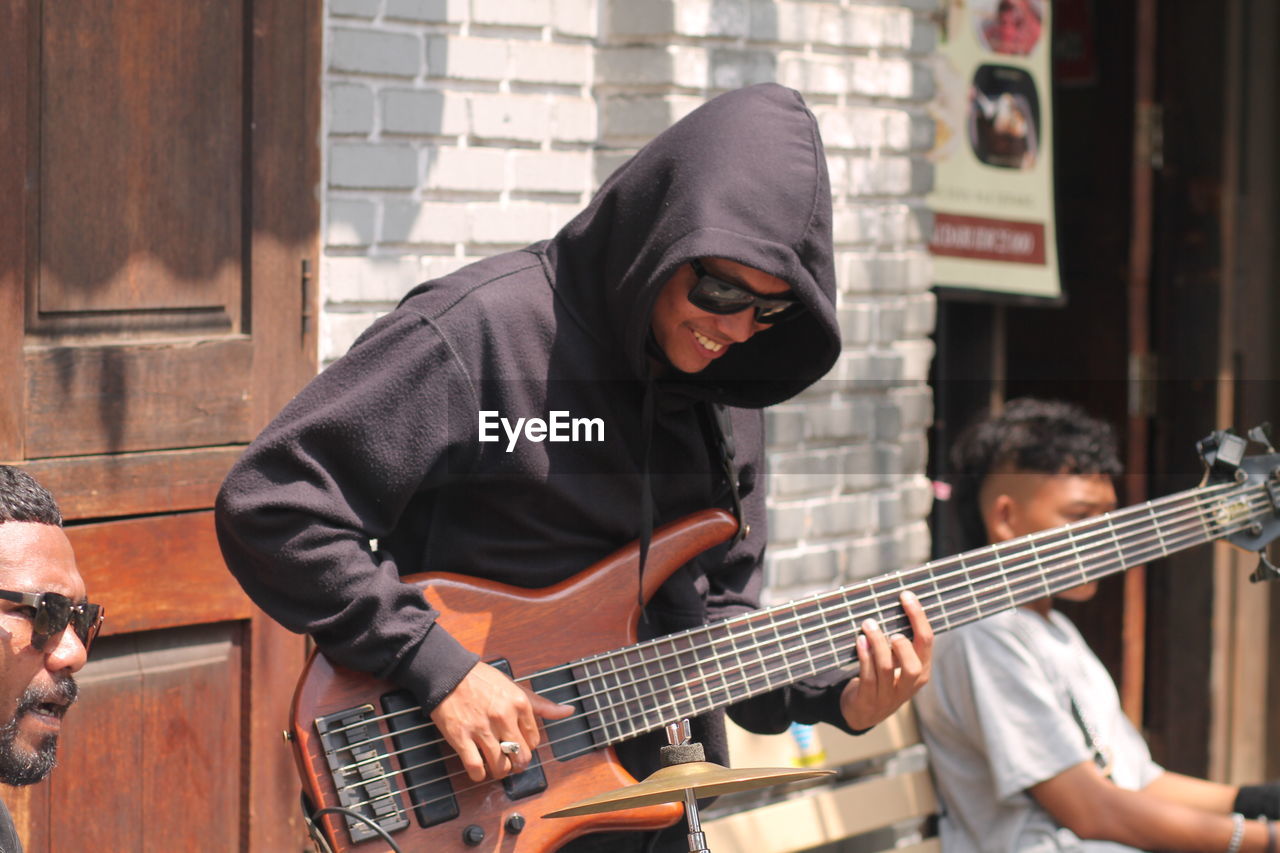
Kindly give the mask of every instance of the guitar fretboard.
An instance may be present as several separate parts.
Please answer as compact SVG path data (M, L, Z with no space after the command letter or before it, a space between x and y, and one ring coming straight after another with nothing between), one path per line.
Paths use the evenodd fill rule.
M587 658L570 665L588 706L594 709L601 740L610 744L790 684L807 677L838 668L857 670L855 646L863 621L874 618L885 633L911 635L908 622L899 602L900 594L908 590L918 597L935 631L945 631L1188 548L1244 530L1271 513L1264 486L1222 484L1187 491L1068 525L973 551L683 632Z

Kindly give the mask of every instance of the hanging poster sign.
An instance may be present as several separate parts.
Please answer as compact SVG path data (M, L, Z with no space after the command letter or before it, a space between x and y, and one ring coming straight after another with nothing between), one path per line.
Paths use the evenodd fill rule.
M935 186L927 201L935 217L930 249L934 260L934 282L939 286L1053 300L1061 296L1054 220L1050 0L948 0L943 40L934 56L937 90L929 109L936 127L935 145L927 156L935 163Z

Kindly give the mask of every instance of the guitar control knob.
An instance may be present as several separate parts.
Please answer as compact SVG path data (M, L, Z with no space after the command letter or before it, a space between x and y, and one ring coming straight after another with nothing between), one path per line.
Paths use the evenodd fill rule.
M466 827L463 832L462 837L465 844L469 846L478 846L484 841L485 833L482 827L473 824Z
M520 813L516 813L507 818L506 825L507 831L511 834L519 834L524 828L526 824L526 819Z

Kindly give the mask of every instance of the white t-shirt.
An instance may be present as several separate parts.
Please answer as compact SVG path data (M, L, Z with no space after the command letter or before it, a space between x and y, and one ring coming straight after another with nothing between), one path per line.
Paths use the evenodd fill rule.
M1100 750L1111 753L1111 779L1120 787L1138 791L1164 772L1151 758L1146 744L1122 712L1116 689L1107 671L1066 616L1051 610L1049 620L1026 608L1017 608L940 635L936 641L931 679L914 701L943 808L940 831L943 853L1005 853L1033 851L1128 851L1133 849L1108 842L1083 841L1057 824L1026 790L1096 755L1072 711L1073 697Z

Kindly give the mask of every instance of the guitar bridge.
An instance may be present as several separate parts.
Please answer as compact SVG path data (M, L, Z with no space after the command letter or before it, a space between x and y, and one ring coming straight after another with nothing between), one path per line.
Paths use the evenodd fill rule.
M376 725L370 721L376 711L372 705L366 704L316 719L315 724L321 740L341 806L364 816L388 833L407 828L410 822L399 795L392 787L392 770L387 756L377 748L384 738ZM363 820L344 814L348 831L355 844L376 837L377 833Z

